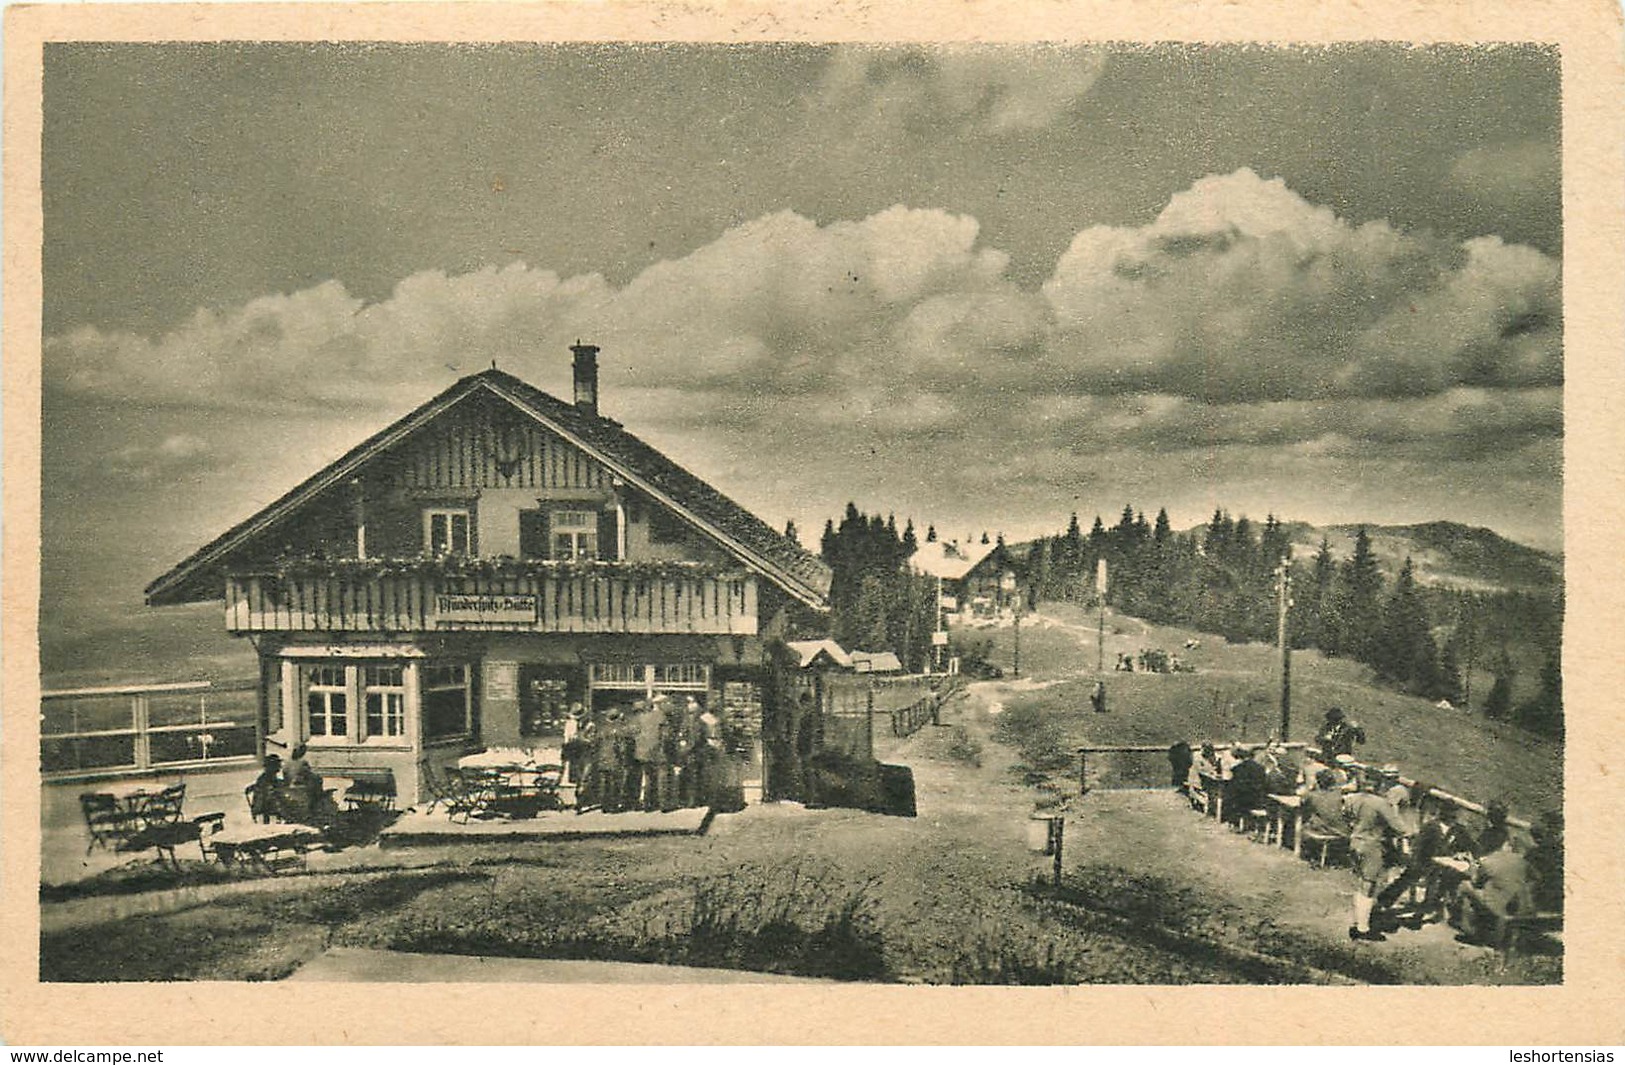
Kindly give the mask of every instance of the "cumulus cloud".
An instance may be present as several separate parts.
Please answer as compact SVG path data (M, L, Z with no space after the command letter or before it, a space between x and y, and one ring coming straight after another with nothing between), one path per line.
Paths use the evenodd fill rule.
M1560 276L1557 263L1536 250L1485 237L1459 246L1396 230L1383 221L1352 225L1285 187L1246 170L1202 179L1175 196L1153 222L1138 228L1094 227L1077 234L1043 289L1057 317L1052 347L1082 391L1160 391L1222 403L1253 399L1425 396L1459 385L1502 387L1554 384L1561 380Z
M909 128L929 124L944 133L943 125L977 133L1002 134L1046 127L1061 119L1091 88L1104 68L1105 52L1096 49L1035 44L1021 47L976 45L920 47L845 46L833 52L812 105L822 113L838 115L847 125Z
M1223 450L1305 457L1382 452L1465 461L1562 435L1560 264L1537 250L1488 237L1453 245L1376 222L1354 225L1248 170L1199 180L1142 227L1094 227L1078 234L1040 291L1013 282L1006 253L983 245L974 217L900 205L860 220L822 224L788 211L739 224L687 256L658 263L620 287L596 275L567 277L521 264L454 275L427 271L402 280L388 299L368 305L334 282L198 314L158 337L83 329L46 340L47 387L69 397L328 414L374 427L490 361L556 392L568 389L568 345L579 338L600 344L603 409L708 475L789 455L850 464L891 460L911 476L953 479L973 492L976 469L1063 487L1088 483L1100 455L1133 452L1199 465ZM132 470L184 464L188 455L140 444L119 460Z

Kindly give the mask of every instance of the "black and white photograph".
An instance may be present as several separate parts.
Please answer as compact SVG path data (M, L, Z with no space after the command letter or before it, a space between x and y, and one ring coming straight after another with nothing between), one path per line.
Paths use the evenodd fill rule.
M38 973L40 984L227 982L638 985L1564 985L1566 902L1610 887L1565 876L1565 56L1549 41L1148 42L1079 39L1076 29L1049 42L52 40L43 45L39 150Z

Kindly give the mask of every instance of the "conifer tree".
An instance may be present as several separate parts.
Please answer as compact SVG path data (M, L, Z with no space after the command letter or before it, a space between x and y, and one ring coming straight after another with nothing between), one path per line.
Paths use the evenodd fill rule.
M1494 681L1484 704L1484 714L1488 717L1497 721L1509 717L1512 705L1512 684L1514 677L1514 670L1508 651L1503 646L1493 667Z
M1517 707L1517 723L1533 731L1552 736L1561 736L1564 730L1560 655L1555 651L1548 654L1542 665L1539 676L1540 684L1536 696Z
M1381 627L1381 595L1383 579L1365 527L1361 526L1357 531L1353 554L1343 565L1340 572L1340 589L1337 609L1340 627L1340 649L1350 657L1374 666Z
M1433 641L1425 608L1415 581L1413 560L1407 557L1400 571L1385 609L1382 629L1376 644L1373 665L1380 677L1395 682L1408 691L1428 697L1436 697L1440 684L1437 648Z

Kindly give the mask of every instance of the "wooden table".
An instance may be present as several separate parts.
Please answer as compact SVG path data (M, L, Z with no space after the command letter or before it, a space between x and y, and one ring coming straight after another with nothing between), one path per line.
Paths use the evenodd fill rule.
M242 859L247 859L259 867L274 872L270 862L270 855L283 851L292 851L302 858L310 845L321 840L324 834L318 829L307 825L289 823L255 824L222 830L209 838L210 848L222 865L231 865Z
M1284 831L1285 820L1292 819L1294 828L1292 849L1295 855L1301 854L1300 832L1296 821L1302 801L1301 796L1295 794L1291 795L1269 794L1267 798L1271 814L1271 825L1282 848L1286 846Z
M499 748L459 758L457 765L459 770L488 774L495 779L495 786L481 806L488 810L499 804L510 804L519 800L557 802L557 791L562 779L562 767L558 762L545 760L550 756L556 757L560 754L555 748L536 751Z

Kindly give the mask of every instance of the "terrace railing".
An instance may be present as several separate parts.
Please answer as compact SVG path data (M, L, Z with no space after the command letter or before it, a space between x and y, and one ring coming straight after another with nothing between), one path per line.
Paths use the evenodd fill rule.
M215 683L209 681L54 690L41 693L41 774L48 779L128 774L157 769L182 769L252 761L256 754L258 705L257 683L253 679Z

